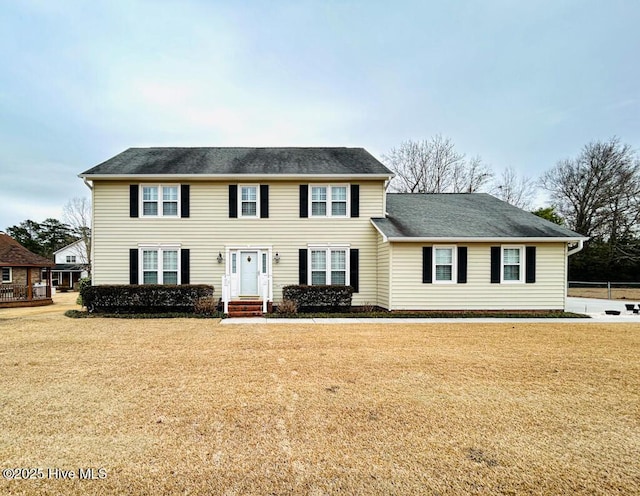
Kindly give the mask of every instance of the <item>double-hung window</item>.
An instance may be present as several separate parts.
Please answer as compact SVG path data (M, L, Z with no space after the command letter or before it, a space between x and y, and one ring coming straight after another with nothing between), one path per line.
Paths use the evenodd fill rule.
M146 217L178 217L179 189L177 185L142 185L142 215Z
M240 205L240 211L241 217L258 217L259 214L258 209L259 202L258 201L258 186L241 186Z
M310 250L310 276L311 285L348 285L348 279L347 254L348 248L341 247L339 248L328 247L312 247Z
M141 248L142 260L142 278L143 284L179 284L179 265L178 248L170 247L164 247L152 248Z
M76 263L76 256L74 255L67 255L66 258L66 263Z
M348 189L347 185L322 185L315 186L311 185L311 196L310 200L311 206L311 217L347 217L348 207Z
M523 266L524 259L523 254L524 252L523 247L504 246L502 249L502 282L523 282L523 275L524 273Z
M455 265L456 261L455 259L456 249L452 246L444 246L442 247L434 246L434 254L433 258L434 268L433 272L435 276L433 281L436 283L451 283L455 282Z
M1 283L11 283L12 281L12 268L10 267L2 267L1 273L2 279Z

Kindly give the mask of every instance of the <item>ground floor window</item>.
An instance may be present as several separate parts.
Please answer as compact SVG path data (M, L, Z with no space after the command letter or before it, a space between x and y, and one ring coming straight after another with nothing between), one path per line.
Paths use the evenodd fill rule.
M179 260L177 248L167 248L160 247L156 248L141 248L142 264L142 280L143 284L179 284Z
M311 247L310 252L310 269L311 275L310 280L312 285L348 285L348 277L347 256L348 248L342 247Z
M2 283L11 283L12 281L12 271L11 267L2 267Z
M433 261L434 265L434 273L435 275L434 282L455 282L455 260L456 248L453 246L446 246L442 247L434 246L434 253Z
M523 272L522 268L523 264L523 247L504 246L502 249L502 282L522 282L523 278Z

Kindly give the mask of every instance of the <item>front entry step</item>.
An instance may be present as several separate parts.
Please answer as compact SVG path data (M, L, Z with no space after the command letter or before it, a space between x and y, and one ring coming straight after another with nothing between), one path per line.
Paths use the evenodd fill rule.
M240 300L236 301L230 301L228 305L228 317L260 317L264 315L262 309L263 303L261 300Z

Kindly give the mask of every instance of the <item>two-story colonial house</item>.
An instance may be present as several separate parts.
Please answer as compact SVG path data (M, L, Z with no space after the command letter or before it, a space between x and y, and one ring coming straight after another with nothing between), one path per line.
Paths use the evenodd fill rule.
M94 284L213 284L225 303L244 298L267 302L280 300L282 287L293 284L350 284L354 289L353 305L374 304L387 309L563 309L566 295L567 256L581 248L584 237L484 194L456 194L414 195L385 193L393 173L362 148L131 148L79 175L92 189L93 213L92 279Z

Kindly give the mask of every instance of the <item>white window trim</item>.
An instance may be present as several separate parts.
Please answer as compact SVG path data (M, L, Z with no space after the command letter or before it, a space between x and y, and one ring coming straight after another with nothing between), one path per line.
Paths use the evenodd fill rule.
M180 218L181 212L181 189L180 184L166 183L145 183L139 185L139 217L148 219L159 218ZM177 188L177 211L176 215L163 215L163 187L173 187ZM158 198L157 202L158 210L158 215L144 215L144 187L154 187L158 188Z
M139 260L138 265L139 273L138 278L139 284L144 285L144 262L143 251L158 251L158 269L157 267L158 281L156 284L160 285L164 284L163 279L163 251L177 251L177 285L181 285L181 244L138 244L138 252Z
M260 218L260 184L238 184L237 205L237 218L254 219ZM252 187L256 189L256 215L242 215L242 188L246 188L248 187Z
M524 245L502 245L500 253L500 277L501 283L506 284L523 284L525 281L525 253L526 251ZM504 275L504 269L505 265L504 256L505 249L517 249L520 251L519 276L519 280L505 280Z
M351 213L350 205L351 201L350 194L350 183L332 183L328 184L308 184L309 191L308 196L308 218L350 218L350 211ZM333 204L332 191L333 187L346 187L346 210L345 215L341 215L333 216L332 213L332 202ZM323 187L327 189L326 211L326 215L313 215L312 200L313 196L312 189L315 187Z
M432 283L437 284L457 284L457 275L458 271L457 260L457 246L453 245L433 245L432 250ZM452 253L452 269L451 280L437 280L437 275L436 266L438 265L436 261L436 249L451 249Z
M350 244L324 244L311 244L307 245L307 277L308 285L312 285L312 251L325 251L325 272L326 276L325 280L327 285L331 285L331 251L345 251L345 286L350 286Z
M9 284L13 282L13 274L12 267L2 267L2 274L0 274L0 278L2 278L2 281L0 282L4 283ZM8 269L9 273L9 279L7 280L4 279L3 274L5 269Z
M76 256L74 255L66 255L66 263L76 263Z

